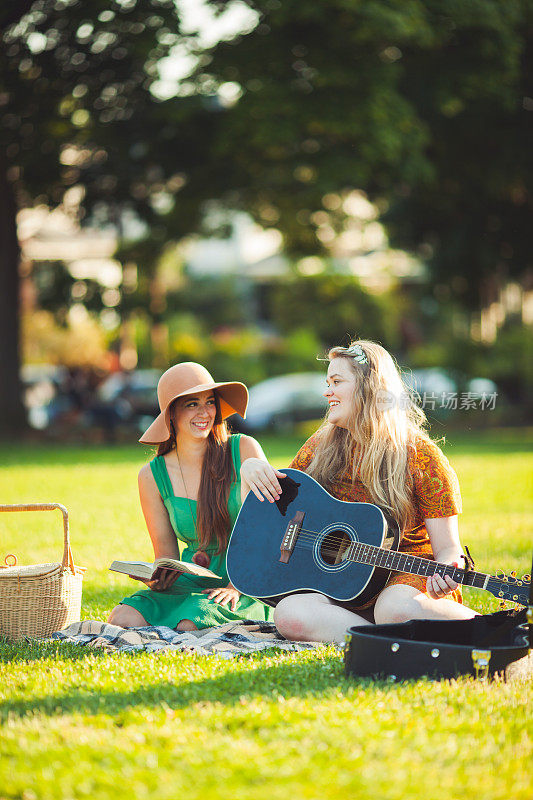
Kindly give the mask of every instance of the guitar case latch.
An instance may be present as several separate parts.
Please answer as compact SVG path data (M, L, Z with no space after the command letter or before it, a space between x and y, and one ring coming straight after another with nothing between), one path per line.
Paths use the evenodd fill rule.
M479 680L486 681L489 673L489 664L491 656L491 650L482 650L472 649L471 655L476 677Z

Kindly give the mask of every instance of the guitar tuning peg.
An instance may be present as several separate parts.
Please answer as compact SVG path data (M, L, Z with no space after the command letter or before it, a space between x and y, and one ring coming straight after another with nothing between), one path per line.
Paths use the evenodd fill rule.
M526 582L530 582L531 580L531 575L528 573L527 573L522 576L522 580Z
M511 570L510 577L515 578L516 578L517 574L515 570L513 570L512 572Z

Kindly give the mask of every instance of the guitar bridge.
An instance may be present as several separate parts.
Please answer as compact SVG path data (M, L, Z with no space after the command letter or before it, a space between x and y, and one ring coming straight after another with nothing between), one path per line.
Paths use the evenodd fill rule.
M280 558L280 562L287 564L293 551L305 517L305 512L301 511L297 511L294 517L290 521L287 527L280 547L281 553Z

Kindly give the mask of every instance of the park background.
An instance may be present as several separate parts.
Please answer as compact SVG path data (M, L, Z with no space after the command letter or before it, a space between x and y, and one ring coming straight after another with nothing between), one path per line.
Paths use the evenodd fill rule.
M532 362L527 346L533 318L531 243L532 109L531 2L321 2L305 7L296 2L90 1L26 2L2 10L0 170L0 424L4 436L17 434L25 425L20 365L65 365L92 388L112 369L164 368L180 360L201 360L220 381L240 376L250 386L272 375L322 368L315 359L330 346L360 336L381 341L406 369L441 368L454 377L460 391L471 377L494 380L498 391L497 407L474 422L484 425L524 422L531 412Z
M82 617L100 619L131 589L127 579L107 573L112 558L151 555L136 496L136 472L151 453L135 443L138 431L125 428L107 442L73 403L53 426L29 428L24 403L28 368L61 369L93 388L111 374L163 369L184 358L204 362L218 380L241 378L251 385L279 374L324 370L316 356L356 335L379 340L406 371L439 369L462 394L473 378L493 381L498 391L495 407L427 408L432 430L459 474L465 507L460 528L482 571L529 571L531 563L531 456L528 445L533 369L529 346L533 316L531 278L533 5L529 0L473 0L194 2L190 0L23 0L0 9L0 481L1 502L60 501L69 507L74 558L86 568ZM0 644L0 716L2 727L0 797L21 799L202 796L221 790L241 798L375 796L396 800L435 792L487 800L530 797L531 729L526 707L532 686L417 681L397 684L344 679L340 654L330 647L306 654L259 654L228 662L185 655L111 654L45 644ZM60 557L60 525L52 513L0 520L1 553L15 550L24 564L46 562ZM267 429L259 436L274 464L285 465L312 427L309 422L276 435ZM482 612L497 610L496 600L472 591L466 599Z

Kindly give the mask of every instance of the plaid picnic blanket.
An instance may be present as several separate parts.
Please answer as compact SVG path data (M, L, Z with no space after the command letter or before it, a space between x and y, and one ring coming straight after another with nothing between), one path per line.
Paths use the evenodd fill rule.
M270 648L275 648L288 651L308 650L321 646L320 642L296 642L283 639L273 624L249 620L225 624L196 631L180 632L165 626L151 626L125 629L105 622L89 620L71 624L62 630L52 634L49 640L68 642L109 650L158 652L164 650L178 650L205 655L215 654L225 658L230 658L246 652L255 652Z

